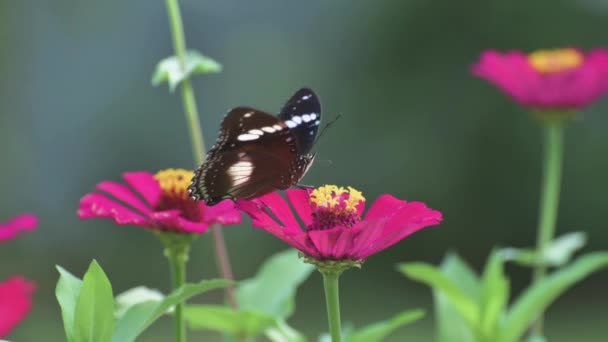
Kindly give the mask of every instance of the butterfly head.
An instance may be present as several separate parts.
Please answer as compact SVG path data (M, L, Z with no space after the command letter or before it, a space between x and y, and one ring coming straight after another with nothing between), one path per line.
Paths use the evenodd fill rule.
M298 162L303 171L302 172L301 179L306 174L312 165L314 161L316 154L312 153L313 154L309 154L301 155Z

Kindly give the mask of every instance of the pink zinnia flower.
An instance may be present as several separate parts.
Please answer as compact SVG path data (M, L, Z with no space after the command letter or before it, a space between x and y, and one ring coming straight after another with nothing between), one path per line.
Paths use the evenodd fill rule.
M161 231L202 234L213 224L221 224L225 225L240 223L242 219L232 201L225 201L213 207L208 207L204 202L196 202L190 198L187 189L194 172L180 169L167 169L154 174L146 172L129 172L122 175L128 185L107 181L98 184L96 188L99 192L87 194L81 199L78 214L81 219L98 218L109 218L119 225L135 225Z
M602 49L597 49L585 54L577 49L566 48L553 50L540 50L527 55L521 52L515 51L504 53L491 50L483 53L478 63L473 66L472 70L474 75L486 79L520 104L528 108L545 111L566 111L579 110L587 106L608 92L608 50Z
M15 217L5 223L0 223L0 241L5 241L13 239L17 237L21 233L26 231L30 231L34 230L37 225L38 220L36 216L32 214L23 214Z
M0 283L0 338L6 337L14 327L24 319L31 309L32 305L32 294L35 289L35 285L23 278L18 276L14 276L5 281Z
M300 189L286 190L289 203L277 193L271 193L252 200L239 200L236 204L252 218L254 226L264 229L300 251L308 257L319 261L332 260L340 261L344 260L359 261L389 247L422 228L438 224L442 219L441 213L431 209L421 202L407 202L388 195L383 195L372 204L363 220L362 216L365 205L365 199L360 192L350 187L346 189L332 185L326 185L312 191ZM304 226L303 230L290 207L294 208Z

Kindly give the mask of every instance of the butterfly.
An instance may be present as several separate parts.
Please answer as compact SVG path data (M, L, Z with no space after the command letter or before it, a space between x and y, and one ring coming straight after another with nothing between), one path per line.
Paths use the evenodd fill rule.
M315 155L310 153L315 141L321 118L321 108L319 99L311 89L301 88L286 103L277 116L249 107L238 107L229 111L223 120L217 141L209 151L203 164L196 170L188 191L194 200L204 200L207 205L214 205L225 199L251 199L281 189L286 189L297 185L313 163Z

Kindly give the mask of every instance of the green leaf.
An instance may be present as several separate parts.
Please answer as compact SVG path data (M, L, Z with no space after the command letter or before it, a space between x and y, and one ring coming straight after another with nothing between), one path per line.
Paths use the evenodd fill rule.
M63 320L67 341L72 342L74 339L73 335L74 331L74 314L77 301L81 291L82 281L60 266L55 266L60 274L60 277L57 283L55 294L61 308Z
M396 315L388 320L371 324L363 328L357 330L347 338L347 342L357 342L380 341L382 340L399 328L417 321L423 318L426 313L422 310L412 310L410 311L406 311Z
M587 235L583 232L573 232L561 236L555 239L550 245L548 249L544 251L543 258L546 262L548 264L552 266L560 266L569 262L575 252L584 247L587 241Z
M538 259L536 251L533 249L525 249L519 248L509 247L501 249L501 253L502 259L506 262L513 262L519 265L533 267L538 264Z
M155 301L149 301L134 305L116 322L116 329L112 340L116 342L127 342L132 341L155 321L169 310L173 306L184 301L193 296L215 289L227 287L233 284L231 281L221 279L205 280L195 284L187 284L174 291L165 297L165 299L159 302Z
M501 252L502 258L507 261L513 261L521 265L528 266L534 266L540 264L551 267L559 267L568 263L571 259L576 251L582 248L586 244L587 238L585 233L581 232L573 232L561 236L552 241L539 258L534 249L505 248Z
M222 66L216 61L209 57L203 55L197 51L191 50L186 52L185 61L185 68L182 68L179 58L176 56L170 56L160 61L157 65L152 78L152 85L157 86L165 82L168 82L170 90L173 92L179 83L188 78L194 74L219 73L222 69Z
M262 313L248 310L240 311L236 311L230 307L215 305L188 305L185 309L185 317L189 325L193 329L210 330L235 335L253 337L262 334L266 329L275 325L275 318Z
M240 282L236 292L240 308L244 310L248 310L259 311L275 318L286 319L293 313L295 306L295 295L297 287L308 278L314 269L312 265L303 262L299 259L297 250L290 249L276 254L269 258L262 266L254 278Z
M476 272L462 259L456 253L448 253L440 265L441 272L454 282L460 289L477 302L481 301L481 291L482 287L480 279Z
M346 323L342 325L342 340L348 342L351 335L354 331L354 327L351 322L346 322ZM318 341L319 342L333 342L331 336L332 335L328 332L324 332L319 336Z
M504 314L505 309L508 304L510 293L510 286L509 281L504 272L502 259L499 252L493 251L488 260L482 278L482 286L481 325L481 332L487 340L495 340L494 337L498 330L499 320Z
M290 326L284 321L278 321L274 323L276 326L268 329L264 332L266 337L273 342L306 342L306 338L299 332Z
M115 318L122 318L129 308L137 304L148 302L158 302L162 301L166 297L159 290L153 289L148 288L144 286L138 286L123 292L115 297Z
M518 341L534 319L570 287L594 272L602 268L608 267L608 252L596 252L582 256L567 266L553 273L538 283L526 289L512 306L501 328L501 333L499 341L506 342Z
M111 341L114 328L114 303L111 284L104 272L97 262L93 260L84 276L80 294L76 303L74 323L74 340L80 342L86 341L97 342L106 342Z
M528 336L525 341L526 342L547 342L547 340L544 336L540 335L536 332L533 332L532 335Z
M440 290L434 289L433 291L436 321L437 321L437 341L444 342L450 342L454 341L465 342L475 342L475 335L468 323L462 317L454 307L447 296ZM479 278L472 268L456 254L450 253L444 259L441 264L441 272L456 284L456 286L477 302L481 302L481 287Z
M403 263L398 266L399 270L411 279L427 284L434 289L442 292L448 298L450 302L463 318L472 326L477 326L480 314L478 306L474 299L463 291L450 279L434 266L429 264L413 262L415 263Z

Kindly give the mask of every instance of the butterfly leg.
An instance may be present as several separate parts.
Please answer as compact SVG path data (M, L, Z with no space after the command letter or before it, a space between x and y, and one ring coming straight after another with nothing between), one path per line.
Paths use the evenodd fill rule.
M307 190L312 190L316 187L311 185L299 184L299 183L295 185L295 187L300 189Z

